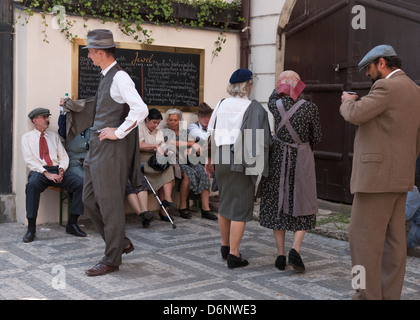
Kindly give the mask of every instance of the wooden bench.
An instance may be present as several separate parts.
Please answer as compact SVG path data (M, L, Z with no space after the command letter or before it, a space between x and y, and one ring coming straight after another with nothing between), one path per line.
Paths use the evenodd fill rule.
M62 220L63 210L63 204L66 203L67 203L67 219L69 218L71 207L71 202L72 200L68 192L65 190L64 189L52 186L47 187L47 189L53 190L59 192L60 197L59 216L59 223L62 227L63 218Z

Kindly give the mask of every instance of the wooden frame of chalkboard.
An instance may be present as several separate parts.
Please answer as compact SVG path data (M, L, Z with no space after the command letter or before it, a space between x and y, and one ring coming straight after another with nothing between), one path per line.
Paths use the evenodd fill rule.
M204 49L185 48L124 43L117 43L116 59L119 64L132 78L139 93L149 108L158 108L162 113L171 108L176 108L186 112L196 111L199 104L203 102L204 84ZM82 48L87 45L87 39L76 39L72 46L72 99L81 99L94 96L97 89L101 69L93 65L89 58L87 49Z

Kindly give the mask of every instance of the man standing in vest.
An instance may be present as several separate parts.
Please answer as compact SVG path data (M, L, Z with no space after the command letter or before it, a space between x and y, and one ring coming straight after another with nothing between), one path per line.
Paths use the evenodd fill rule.
M87 33L88 43L86 47L89 51L88 56L95 66L102 68L101 77L95 98L95 107L89 151L84 162L84 168L85 176L84 180L83 201L85 210L105 242L105 254L101 261L85 273L89 276L98 276L117 271L122 261L122 253L126 254L134 250L132 243L125 235L125 187L128 178L133 176L133 172L140 173L140 162L135 161L136 149L138 152L138 131L133 129L148 116L148 108L138 93L130 76L120 68L115 59L115 45L111 30L97 29ZM132 180L132 185L136 187L140 184ZM137 164L138 168L133 168L133 164Z
M402 64L393 48L388 45L381 45L372 49L359 63L359 70L364 72L374 83L368 95L356 101L356 96L343 92L340 112L344 119L358 127L355 137L353 163L350 187L354 194L349 231L349 241L354 275L362 278L353 286L356 291L352 299L378 300L383 299L400 299L404 279L406 260L405 211L407 192L413 189L416 161L420 148L420 88L400 69Z

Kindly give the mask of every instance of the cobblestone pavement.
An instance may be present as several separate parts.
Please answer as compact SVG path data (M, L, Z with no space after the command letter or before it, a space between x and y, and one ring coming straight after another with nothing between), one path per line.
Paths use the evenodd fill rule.
M84 272L98 262L104 253L104 242L86 219L81 223L88 234L87 238L79 238L66 234L64 228L58 225L40 225L37 229L37 238L31 243L21 242L27 227L17 223L0 223L0 300L32 299L63 300L118 299L173 300L348 300L352 296L349 247L347 242L309 233L305 237L301 253L307 270L304 274L296 274L289 265L285 271L280 271L274 267L276 252L272 231L261 227L256 220L247 224L241 247L242 256L250 260L250 266L238 269L229 269L220 255L219 235L217 222L203 219L195 212L191 221L176 217L177 229L172 229L170 224L155 218L149 229L143 229L134 215L127 215L127 235L133 242L135 250L124 257L119 271L100 277L87 277ZM408 256L406 275L402 298L406 300L420 300L420 258ZM291 234L287 233L286 246L291 246Z

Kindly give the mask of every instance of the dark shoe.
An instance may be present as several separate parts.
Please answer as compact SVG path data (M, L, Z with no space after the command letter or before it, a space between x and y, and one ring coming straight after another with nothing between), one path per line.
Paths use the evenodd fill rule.
M202 217L203 218L211 220L218 220L217 216L214 214L213 214L211 210L205 210L201 209L201 213Z
M191 219L192 217L192 215L190 211L189 212L187 208L184 209L181 209L179 210L179 214L182 218L187 219Z
M36 231L32 229L28 229L26 233L23 238L23 242L28 243L28 242L32 242L35 239L36 235Z
M179 212L176 205L173 203L166 200L165 199L162 203L162 204L168 213L170 216L171 214L171 218L173 221L172 216L173 215L178 215L179 213ZM166 220L169 221L169 220L170 219ZM165 219L164 221L166 221Z
M134 249L134 247L132 243L130 242L128 245L123 248L123 252L121 253L126 254L127 254L133 251Z
M280 255L279 255L276 260L275 262L275 266L280 270L285 270L286 264L286 256Z
M103 275L119 270L119 266L109 266L104 264L100 262L90 269L85 271L86 275L91 276L99 276Z
M67 234L71 234L75 236L82 237L86 237L87 235L84 231L80 229L80 227L76 224L68 224L66 227L66 232Z
M298 272L303 272L305 271L305 267L302 260L300 255L296 250L292 248L289 253L289 264Z
M230 251L230 247L228 246L221 246L221 247L220 251L223 259L226 260Z
M227 262L228 268L235 268L244 267L248 265L249 263L245 258L244 260L241 256L239 257L238 257L229 253L227 257Z
M166 214L161 214L163 213L159 212L159 216L161 220L166 222L170 222L170 221ZM172 220L173 221L175 220L171 217L173 216L170 216Z
M142 212L138 217L139 220L141 221L144 228L148 228L150 226L150 222L154 219L154 215L153 213L149 211L144 211L146 212Z
M165 208L171 207L175 207L176 209L176 205L173 203L166 200L164 200L163 199L162 204Z
M171 217L171 218L173 221L172 216L175 215L179 215L179 211L176 207L172 206L171 206L167 208L166 209L166 210Z

